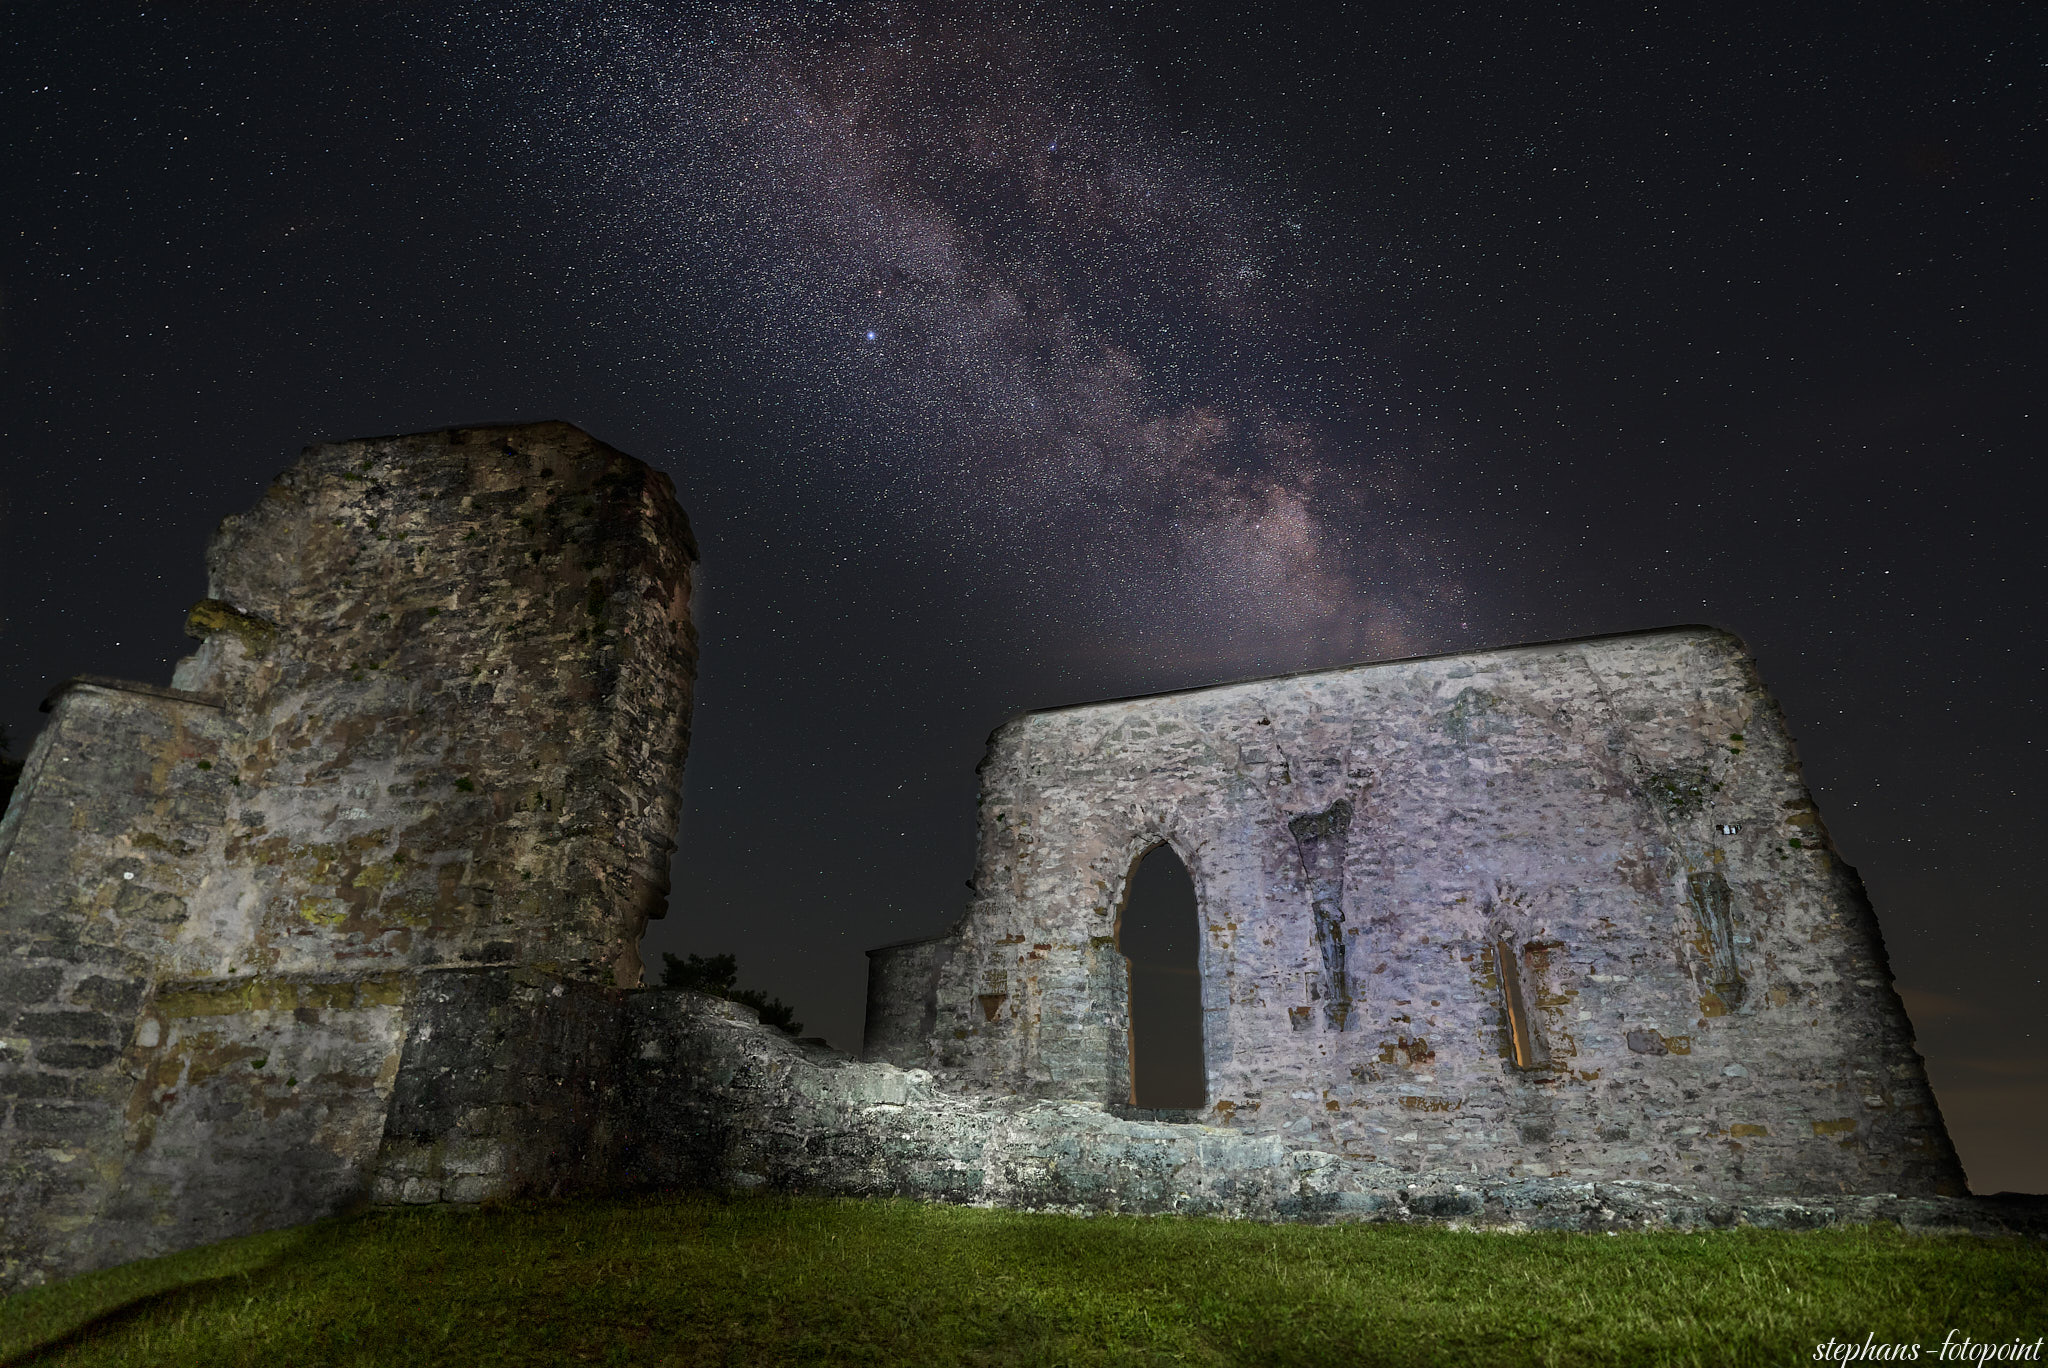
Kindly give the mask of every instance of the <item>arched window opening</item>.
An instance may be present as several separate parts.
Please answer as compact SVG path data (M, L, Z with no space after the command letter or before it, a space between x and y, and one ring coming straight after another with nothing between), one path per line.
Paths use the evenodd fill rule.
M1206 1077L1203 1047L1198 914L1194 885L1186 866L1170 847L1161 843L1147 852L1134 869L1117 929L1117 947L1130 963L1131 1103L1147 1109L1193 1109L1205 1103Z

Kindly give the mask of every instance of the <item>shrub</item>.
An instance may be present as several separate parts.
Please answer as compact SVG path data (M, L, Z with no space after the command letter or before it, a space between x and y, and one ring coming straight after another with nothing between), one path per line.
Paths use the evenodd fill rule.
M683 959L663 951L662 987L703 992L743 1004L756 1010L762 1022L796 1036L802 1031L802 1023L794 1020L792 1007L758 989L739 989L734 986L737 978L736 957L730 953L706 957L693 953Z

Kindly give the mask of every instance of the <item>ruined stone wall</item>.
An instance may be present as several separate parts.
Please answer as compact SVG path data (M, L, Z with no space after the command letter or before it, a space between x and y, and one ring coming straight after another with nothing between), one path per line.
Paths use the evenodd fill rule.
M624 990L603 983L565 978L528 967L439 970L421 975L408 1013L403 1056L372 1179L371 1199L385 1204L467 1203L529 1195L556 1196L611 1188L621 1159L622 1092L633 1082L635 1064L625 1051Z
M984 767L977 899L952 934L874 952L866 1063L770 1030L730 1002L641 988L636 940L663 905L696 656L687 610L695 547L666 479L564 424L534 424L315 446L212 545L210 594L189 619L202 644L166 687L82 677L57 693L0 827L0 1289L329 1214L361 1200L414 1203L679 1184L885 1194L1051 1208L1575 1226L1998 1221L1997 1213L1927 1195L1961 1187L1862 889L1829 845L1776 710L1735 639L1700 628L1364 667L1030 715L999 731ZM1190 1125L1130 1114L1129 985L1115 924L1138 858L1164 840L1184 858L1200 899L1208 1106Z
M0 1288L42 1270L117 1261L94 1225L131 1148L127 1111L137 1083L132 1062L139 1012L152 995L166 951L203 892L210 861L219 854L229 798L229 727L217 702L201 696L97 682L73 682L51 701L51 717L29 752L21 782L0 826Z
M1737 639L1709 628L1675 630L1382 664L1031 714L997 731L983 767L977 892L928 1001L934 1025L918 1051L889 1036L875 1056L927 1067L958 1092L1126 1105L1131 1095L1127 963L1116 949L1116 922L1134 864L1156 842L1170 842L1194 877L1204 930L1201 958L1208 1124L1415 1173L1485 1178L1631 1179L1682 1184L1712 1193L1962 1192L1962 1182L1859 882L1833 851L1780 716Z
M1408 1172L1397 1166L1233 1128L1161 1123L1087 1103L968 1096L940 1085L929 1072L862 1060L761 1024L751 1008L707 995L664 989L622 990L525 969L438 970L421 976L375 1180L374 1199L385 1204L465 1203L526 1196L679 1188L896 1197L1031 1209L1319 1221L1451 1222L1481 1226L1599 1230L1748 1225L1793 1228L1887 1220L1913 1228L2041 1232L2039 1203L1825 1194L1717 1196L1686 1185L1627 1180Z
M869 969L862 1053L866 1059L904 1062L913 1067L923 1059L936 1025L936 995L939 977L958 941L952 935L902 942L868 951Z
M403 1074L431 1028L467 1013L479 1041L505 1013L451 970L538 974L578 1000L640 982L636 945L647 918L664 911L696 655L688 608L695 545L666 478L563 423L353 441L310 448L251 512L226 521L209 549L210 591L187 625L203 642L166 688L87 679L60 692L0 828L0 1275L4 1287L326 1214L368 1193L387 1139L400 1170L414 1131L389 1129L391 1107L417 1112L423 1082ZM490 1128L502 1152L473 1160L526 1183L588 1116L523 1100L508 1073L498 1104L518 1112L521 1126ZM573 1069L575 1034L531 1045Z
M1199 1215L1286 1221L1446 1222L1478 1227L1602 1230L1751 1226L1794 1229L1889 1220L1908 1228L2042 1233L2048 1220L2038 1201L1883 1196L1716 1194L1683 1184L1610 1177L1414 1172L1396 1163L1334 1151L1315 1142L1228 1126L1160 1123L1085 1102L968 1096L927 1071L854 1059L759 1025L745 1007L692 993L646 990L626 995L613 1145L615 1185L890 1196L1041 1210Z
M178 687L220 694L242 729L234 826L209 926L193 926L181 945L181 970L296 972L399 964L546 964L572 976L639 982L637 943L646 918L664 910L696 651L687 607L695 545L666 478L563 423L346 442L311 448L251 512L226 521L208 551L212 598L192 613L204 646L177 671Z

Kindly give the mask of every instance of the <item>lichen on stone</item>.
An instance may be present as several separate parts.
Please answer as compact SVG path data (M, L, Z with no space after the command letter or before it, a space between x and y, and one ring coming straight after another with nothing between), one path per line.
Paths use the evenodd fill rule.
M200 600L189 610L185 626L186 635L202 641L216 633L227 632L239 639L250 652L258 655L266 653L275 645L279 630L277 624L257 615L244 612L221 600L209 598Z

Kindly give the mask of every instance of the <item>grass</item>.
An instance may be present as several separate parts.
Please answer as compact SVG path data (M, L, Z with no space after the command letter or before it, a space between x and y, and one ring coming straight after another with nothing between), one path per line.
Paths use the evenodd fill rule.
M639 1200L373 1212L88 1275L0 1300L0 1363L83 1365L1028 1364L1784 1364L1813 1361L1815 1346L1831 1338L1922 1343L1926 1361L1950 1328L1988 1342L2048 1333L2048 1249L2037 1243L1904 1235L1893 1229L1626 1235L1504 1234L1386 1226L1271 1226L1197 1219L1074 1217L836 1199L652 1197Z

